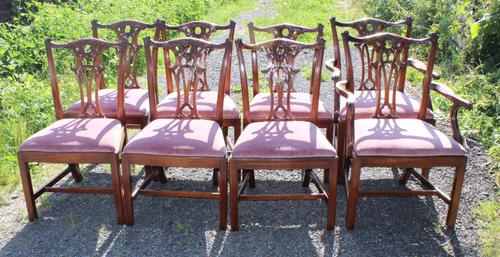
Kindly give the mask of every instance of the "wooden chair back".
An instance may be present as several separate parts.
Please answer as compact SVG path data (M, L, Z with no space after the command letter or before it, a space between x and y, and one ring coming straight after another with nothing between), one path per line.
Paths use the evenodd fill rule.
M290 107L291 93L295 91L293 85L293 78L300 70L295 65L295 60L299 54L309 51L314 52L312 66L312 77L310 83L310 87L312 90L312 109L310 121L316 123L318 111L320 82L320 76L322 67L324 48L324 41L321 37L315 44L307 44L287 39L275 39L258 44L245 44L240 39L236 41L237 52L238 56L242 91L243 99L244 123L247 124L251 121L249 104L248 81L245 65L245 59L243 51L255 52L256 55L261 54L267 62L267 67L261 70L264 75L269 87L271 102L267 120L293 120L294 118ZM252 70L254 87L259 87L259 77L255 75L255 70Z
M148 36L144 41L147 65L148 91L149 89L151 120L157 119L157 86L158 80L155 71L156 62L152 58L154 48L163 50L165 60L169 58L171 53L175 59L173 63L165 62L169 64L167 68L167 79L173 82L172 88L177 94L177 101L176 118L183 119L198 119L202 118L197 110L196 96L199 89L200 77L202 77L208 67L204 66L204 60L213 50L220 49L224 50L217 89L218 93L216 109L216 120L222 127L222 115L226 73L232 49L232 42L228 39L223 43L217 44L194 38L183 38L160 42L151 40Z
M340 70L342 70L341 59L341 51L337 31L337 27L354 30L358 33L355 36L363 37L376 34L382 32L386 32L390 30L394 32L398 31L406 37L411 37L412 23L412 19L410 16L405 20L394 22L390 22L372 18L366 18L351 22L342 22L336 21L335 17L331 17L330 21L332 32L334 55L334 66ZM358 85L347 89L352 92L355 90L376 90L374 81L372 68L369 64L374 57L372 49L366 45L353 45L358 51L360 63L359 63L361 78ZM404 89L404 82L398 90L402 92Z
M356 45L363 46L367 46L373 49L373 57L368 65L372 67L375 78L374 81L376 88L376 107L372 117L379 119L393 119L398 118L396 106L403 103L397 103L396 92L399 85L404 82L407 63L407 55L410 48L420 45L428 48L427 68L422 83L422 96L417 119L425 120L430 93L433 70L438 41L438 34L432 33L428 38L418 39L414 39L388 33L381 33L364 37L354 37L349 35L348 31L342 32L343 46L347 62L347 77L345 83L346 88L352 87L354 82L353 61L351 50ZM347 111L347 153L351 153L354 140L354 119L355 109L352 104Z
M217 32L227 32L228 34L225 39L234 40L235 26L237 23L231 20L229 24L225 25L220 25L208 22L200 21L195 21L189 22L179 25L170 25L161 20L157 20L160 24L158 33L163 41L169 40L169 34L173 33L180 34L186 37L196 38L208 41L210 41L213 34ZM230 93L231 63L231 59L230 57L226 72L225 93L229 95ZM210 91L206 71L200 78L200 86L199 91ZM167 75L167 92L171 94L174 90L173 85L173 80L172 82ZM168 69L171 57L167 56L166 61L166 69L167 74L171 72ZM207 68L209 54L204 56L203 65Z
M292 24L285 23L281 24L277 24L265 27L261 27L255 26L253 22L250 22L248 25L250 44L256 44L256 32L260 32L264 33L269 34L275 39L282 38L297 41L300 36L307 34L316 34L316 43L323 35L323 30L324 26L322 24L318 24L318 26L313 28L304 27ZM253 87L253 96L259 93L259 88L255 79L258 78L259 69L258 65L259 65L257 58L257 51L251 51ZM312 88L310 88L310 93L312 93Z
M157 33L157 29L160 23L159 22L151 23L146 23L134 20L122 20L114 23L106 24L99 23L98 20L93 20L92 23L93 38L99 38L99 30L109 30L116 34L116 39L118 40L127 39L128 45L125 63L127 64L125 71L125 79L124 77L125 88L140 88L137 78L137 67L142 46L141 42L142 42L141 34L144 32L149 30ZM106 87L105 81L101 81L101 89ZM154 38L159 38L156 33Z
M117 119L124 121L124 77L126 62L127 42L124 38L121 42L110 42L92 38L85 38L61 44L53 42L50 38L45 41L47 54L48 68L53 96L56 118L61 119L65 118L63 107L61 102L59 84L58 84L56 64L54 58L53 49L64 49L70 52L74 56L75 62L71 68L74 73L79 88L81 104L80 113L80 117L84 118L105 117L99 102L99 89L102 89L101 84L104 80L106 69L100 60L103 53L111 49L116 49L119 57L119 62L117 84L118 89L117 114Z

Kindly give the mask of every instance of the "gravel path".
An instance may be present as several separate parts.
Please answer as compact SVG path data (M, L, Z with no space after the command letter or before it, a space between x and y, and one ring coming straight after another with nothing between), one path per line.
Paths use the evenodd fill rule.
M479 256L477 228L471 208L494 193L494 184L490 168L491 159L487 155L483 146L469 139L469 161L456 228L453 232L443 229L447 206L437 197L413 197L369 198L360 200L356 229L347 232L344 221L346 204L345 187L339 186L336 226L335 232L325 231L326 205L319 201L241 202L240 207L241 230L235 233L217 230L217 202L208 200L140 197L135 203L136 224L131 227L116 225L114 218L114 203L110 196L53 194L41 199L39 209L40 220L28 224L22 194L0 208L0 256L234 256L429 256ZM302 192L310 190L301 187L301 172L257 171L257 193L284 192ZM210 180L212 174L209 170L185 169L169 169L167 173L169 181L165 186L154 182L153 186L181 190L213 190ZM367 169L362 178L362 188L400 188L394 173L389 169ZM262 0L254 10L234 18L238 23L236 36L246 38L246 23L258 16L268 16L276 13L269 0ZM105 186L110 184L109 166L86 166L83 185ZM430 177L437 186L449 191L453 174L450 169L432 169ZM322 88L322 99L328 106L332 106L331 83L325 82ZM240 84L236 58L233 59L232 88ZM438 123L439 128L450 132L447 123ZM297 78L296 85L304 84L304 78ZM307 63L308 57L300 58L298 63ZM331 56L331 51L326 51L325 60ZM72 181L68 178L63 184L72 185ZM411 181L409 187L415 186L415 182ZM234 93L239 102L238 93Z

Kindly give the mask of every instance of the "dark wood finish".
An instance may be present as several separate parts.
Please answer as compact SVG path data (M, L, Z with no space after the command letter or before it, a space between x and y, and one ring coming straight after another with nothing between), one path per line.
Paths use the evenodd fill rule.
M351 55L352 45L367 45L373 48L374 58L370 63L374 70L377 93L377 106L372 118L377 119L397 119L394 94L402 80L400 73L405 70L407 60L406 56L410 47L418 45L428 46L429 50L428 61L422 85L422 98L417 118L424 121L431 87L444 95L449 95L454 104L452 111L452 120L456 120L456 108L463 107L470 108L470 103L454 95L452 91L432 84L432 72L436 53L438 36L432 33L429 38L421 39L413 39L387 33L382 33L364 37L351 37L347 31L342 34L347 65L347 80L336 83L336 90L339 95L347 98L347 114L345 143L346 149L345 155L347 162L351 167L350 179L346 180L348 201L347 208L346 225L348 229L353 229L355 220L358 197L381 196L408 196L421 195L428 196L435 195L441 198L449 205L449 209L446 224L449 229L454 227L457 213L467 160L467 156L425 156L420 157L410 156L356 156L353 148L356 143L354 138L354 117L355 109L353 103L354 95L347 89L353 86L353 67ZM405 191L374 191L364 192L359 189L360 176L362 167L393 167L404 168L404 173L399 182L405 184L411 174L421 182L423 190ZM443 167L441 166L452 167L456 169L451 196L445 194L428 180L429 171L433 167ZM454 140L462 143L457 124ZM422 174L417 173L413 168L422 168ZM393 96L393 101L390 105L386 100ZM382 103L382 91L386 95Z
M137 65L139 58L145 58L141 55L142 43L141 45L142 36L147 30L157 32L157 28L161 22L149 23L133 20L123 20L108 24L101 23L97 20L93 20L92 23L93 38L99 38L99 31L108 30L113 32L116 36L116 40L121 40L125 39L128 43L125 63L126 63L124 78L125 89L137 89L141 88L137 79ZM137 127L141 128L148 124L148 116L141 117L129 116L125 113L125 124L131 127ZM101 80L100 89L106 88L105 80ZM155 38L159 38L159 35L155 34Z
M169 39L168 36L174 33L180 34L186 37L190 37L210 41L213 34L217 32L228 32L227 40L234 41L235 28L236 22L231 20L229 24L225 25L220 25L208 22L200 21L195 21L189 22L179 25L170 25L159 19L160 24L159 29L159 34L164 41ZM223 130L226 137L228 132L228 127L233 127L234 131L234 141L236 141L241 132L241 117L236 117L232 118L228 117L224 117L223 122ZM231 88L231 66L232 56L230 56L226 71L225 84L225 93L230 96ZM166 90L168 94L174 92L172 76L169 65L165 65L166 79ZM198 90L203 91L210 91L206 72L203 72L202 76L199 77L200 86ZM202 62L206 70L208 58L210 53L207 53L204 57ZM170 63L170 57L165 55L165 63Z
M120 224L124 223L122 210L121 185L118 153L76 152L36 152L19 150L18 158L23 188L28 211L29 220L34 220L38 217L35 199L39 197L45 192L87 193L113 194L115 200L117 223ZM127 42L109 42L97 39L86 38L62 44L54 43L51 39L46 40L47 58L57 120L65 118L62 108L54 58L52 49L63 49L72 53L75 58L75 63L72 67L80 90L81 102L81 112L79 116L84 119L105 117L99 106L99 91L101 79L104 75L105 67L98 61L98 57L105 51L116 49L119 55L120 62L118 76L118 94L123 96L124 89L123 80L124 64ZM112 188L70 188L52 187L63 178L70 172L77 183L83 180L78 165L82 163L106 163L111 164ZM62 163L68 163L68 168L41 187L38 191L34 192L31 180L29 162ZM123 122L124 116L124 101L118 101L118 116ZM125 142L123 137L121 143Z
M131 154L124 152L122 158L124 193L124 213L126 224L130 225L134 224L133 199L140 195L198 198L219 199L219 229L224 230L227 224L227 158L178 156L161 155L139 154ZM159 118L157 114L157 75L155 71L155 63L152 57L154 49L162 49L165 57L171 52L175 57L175 63L167 65L174 83L173 87L178 96L176 119L204 119L197 111L196 100L196 93L199 89L198 85L200 76L203 76L205 69L203 62L204 56L213 50L224 49L224 54L219 78L216 120L222 128L223 120L222 113L227 69L232 49L232 43L229 39L220 44L214 44L200 39L190 38L184 38L161 42L154 41L147 37L144 41L147 63L148 85L152 120ZM145 165L159 167L189 167L218 169L218 192L181 192L145 189L155 175L150 175L132 192L130 165ZM180 97L182 92L187 97ZM190 100L190 95L194 95Z
M284 159L276 158L236 158L230 157L230 175L231 228L234 232L239 229L238 212L238 202L244 200L255 201L295 199L293 200L320 199L327 201L327 229L333 230L335 222L336 188L336 158L315 157L307 158L288 158ZM313 106L311 115L308 122L317 123L317 117L319 98L319 87L324 47L324 40L320 39L314 44L306 44L286 39L276 39L258 44L245 44L240 40L236 41L242 89L242 96L244 115L244 125L253 122L250 116L248 84L245 64L244 51L265 55L269 65L263 71L269 84L270 92L277 91L277 96L271 95L272 99L269 108L269 114L266 121L285 121L294 119L290 104L290 95L293 90L292 80L297 70L294 66L296 56L304 51L314 51L314 56L312 69L313 73L311 84L313 99ZM255 182L253 173L254 169L305 169L318 188L319 193L302 195L294 194L256 195L244 193L246 187ZM329 185L328 192L321 186L317 178L312 172L313 167L329 170L329 178L334 182ZM244 177L240 186L239 185L240 171L244 171Z
M326 68L332 72L332 79L334 84L341 80L342 76L341 67L342 67L341 48L338 36L338 28L350 29L355 31L357 36L367 36L386 31L397 32L411 38L412 26L413 21L411 17L401 21L391 22L373 18L367 18L349 22L339 22L333 16L330 20L332 33L334 54L334 58L326 62ZM378 90L373 67L370 65L377 56L374 56L375 50L370 45L357 44L353 44L352 47L357 50L360 58L361 78L358 84L351 83L347 89L351 92L358 90ZM345 169L344 147L346 128L345 119L340 119L340 100L339 95L335 91L334 96L334 115L335 129L338 138L336 146L339 157L339 169ZM398 91L403 92L405 87L409 83L406 79L406 66L412 67L425 74L426 68L426 64L415 59L409 59L407 50L403 50L400 61L406 65L400 69L398 75L398 79L396 87ZM339 184L344 182L343 176L344 172L339 172ZM426 120L431 124L435 124L435 118ZM439 78L439 74L433 72L433 78ZM428 108L433 109L429 98L428 103ZM386 106L389 99L386 97Z

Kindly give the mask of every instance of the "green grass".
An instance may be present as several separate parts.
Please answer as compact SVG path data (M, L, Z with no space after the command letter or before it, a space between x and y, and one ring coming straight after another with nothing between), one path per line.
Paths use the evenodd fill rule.
M473 210L476 216L478 223L480 227L480 239L481 251L484 255L489 256L500 256L500 248L498 247L500 244L500 196L497 192L497 195L492 199L479 203Z

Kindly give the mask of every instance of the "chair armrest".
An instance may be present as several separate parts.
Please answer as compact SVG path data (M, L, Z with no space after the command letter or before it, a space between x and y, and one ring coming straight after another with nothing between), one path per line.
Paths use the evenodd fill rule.
M336 60L334 59L330 59L325 62L325 65L328 71L330 71L332 74L332 78L334 81L338 81L340 78L341 73L340 69L339 69L335 66L336 62Z
M426 63L423 62L419 60L411 58L408 58L408 64L411 68L412 67L420 72L425 74L427 67ZM435 79L440 79L441 77L439 73L433 71L432 74L432 78Z
M352 106L354 105L355 97L353 93L347 90L347 82L348 81L344 80L336 83L335 88L335 92L343 97L347 99L347 106Z
M437 82L432 81L434 82L431 82L431 90L435 91L437 92L451 101L455 105L459 105L457 106L463 107L470 110L472 108L472 104L468 101L456 95L451 88L450 89L447 85Z
M461 144L464 144L463 138L460 131L458 121L458 113L460 106L470 110L472 108L472 104L468 101L456 95L452 90L452 89L445 85L437 82L431 82L431 90L435 91L451 101L453 104L450 111L450 119L453 136L455 140Z

